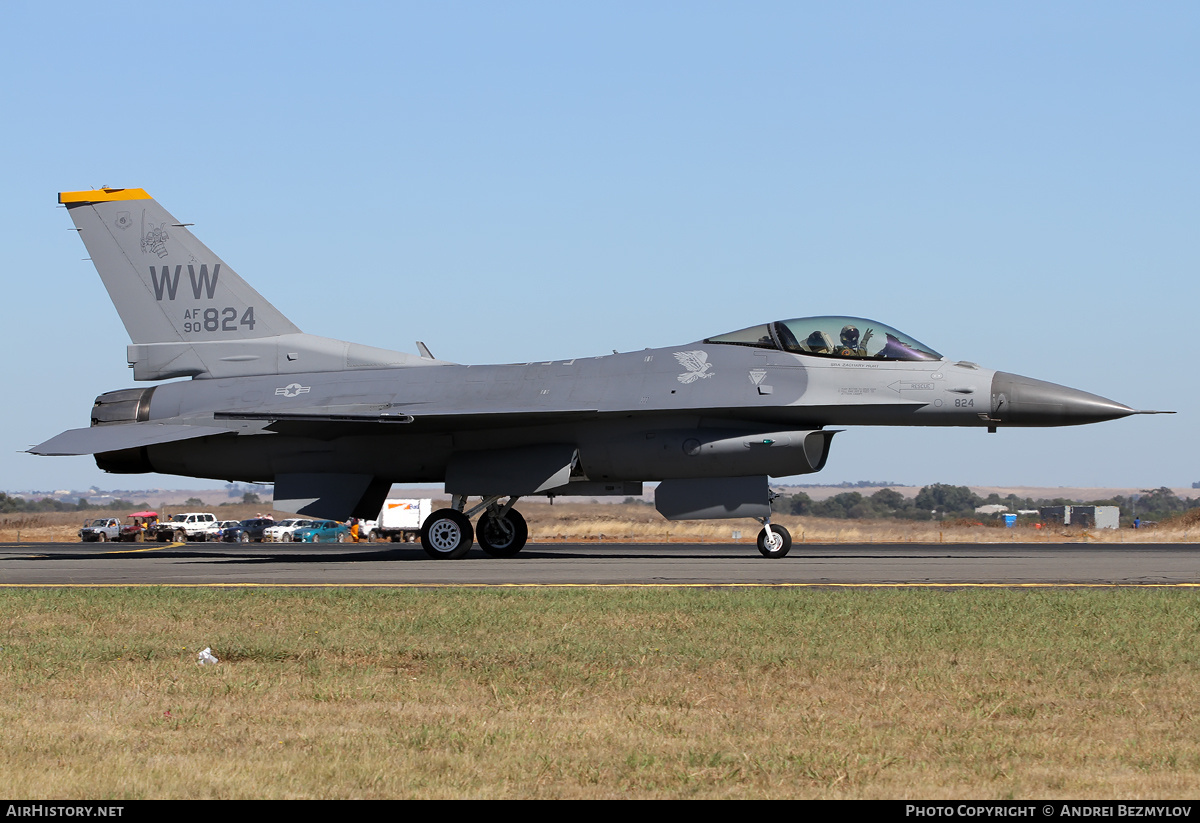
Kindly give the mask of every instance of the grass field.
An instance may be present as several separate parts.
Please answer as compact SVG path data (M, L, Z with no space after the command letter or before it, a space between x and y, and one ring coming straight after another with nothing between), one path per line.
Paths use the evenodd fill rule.
M513 591L371 590L12 589L0 592L0 769L9 796L36 798L375 798L402 797L561 798L1186 798L1200 795L1199 610L1191 590L1014 591L632 590ZM198 667L197 652L209 645L222 662Z

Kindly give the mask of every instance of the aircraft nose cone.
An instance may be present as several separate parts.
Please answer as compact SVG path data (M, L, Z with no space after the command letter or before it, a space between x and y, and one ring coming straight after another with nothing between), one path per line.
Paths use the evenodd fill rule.
M1134 409L1103 397L1056 384L1009 373L996 372L993 378L991 392L991 417L996 421L1013 425L1038 426L1078 425L1120 418L1136 413Z

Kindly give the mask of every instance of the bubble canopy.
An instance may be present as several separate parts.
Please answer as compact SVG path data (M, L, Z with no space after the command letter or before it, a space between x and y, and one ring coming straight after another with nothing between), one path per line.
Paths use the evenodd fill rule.
M820 316L776 321L705 339L705 344L726 344L778 350L817 357L898 361L922 361L943 359L942 355L911 337L893 328L868 319L842 316Z

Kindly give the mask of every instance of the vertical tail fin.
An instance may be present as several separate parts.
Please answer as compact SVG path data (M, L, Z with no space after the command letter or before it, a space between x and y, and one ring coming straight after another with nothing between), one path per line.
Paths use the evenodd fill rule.
M136 380L156 380L177 377L227 377L421 365L442 365L442 361L305 334L143 190L107 188L98 190L60 193L59 202L66 206L134 345L128 346L128 358Z
M93 191L59 193L59 202L66 206L124 324L133 343L197 342L251 339L297 333L301 331L142 189L104 189Z

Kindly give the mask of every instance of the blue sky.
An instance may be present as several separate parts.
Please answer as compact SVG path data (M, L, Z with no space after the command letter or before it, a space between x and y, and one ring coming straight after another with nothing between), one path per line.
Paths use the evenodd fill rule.
M191 8L136 3L0 4L0 137L8 163L0 223L6 287L1 428L10 443L0 474L2 489L199 485L173 478L105 476L89 458L36 458L19 451L85 421L98 393L134 385L124 359L127 336L55 193L107 185L145 188L306 332L411 352L420 338L442 359L478 363L563 358L682 343L781 317L845 313L892 324L953 358L1070 385L1138 407L1180 411L1067 430L856 429L838 436L822 479L1041 485L1185 486L1200 479L1194 423L1198 400L1193 317L1198 298L1200 9L1195 3L554 3L204 3Z

